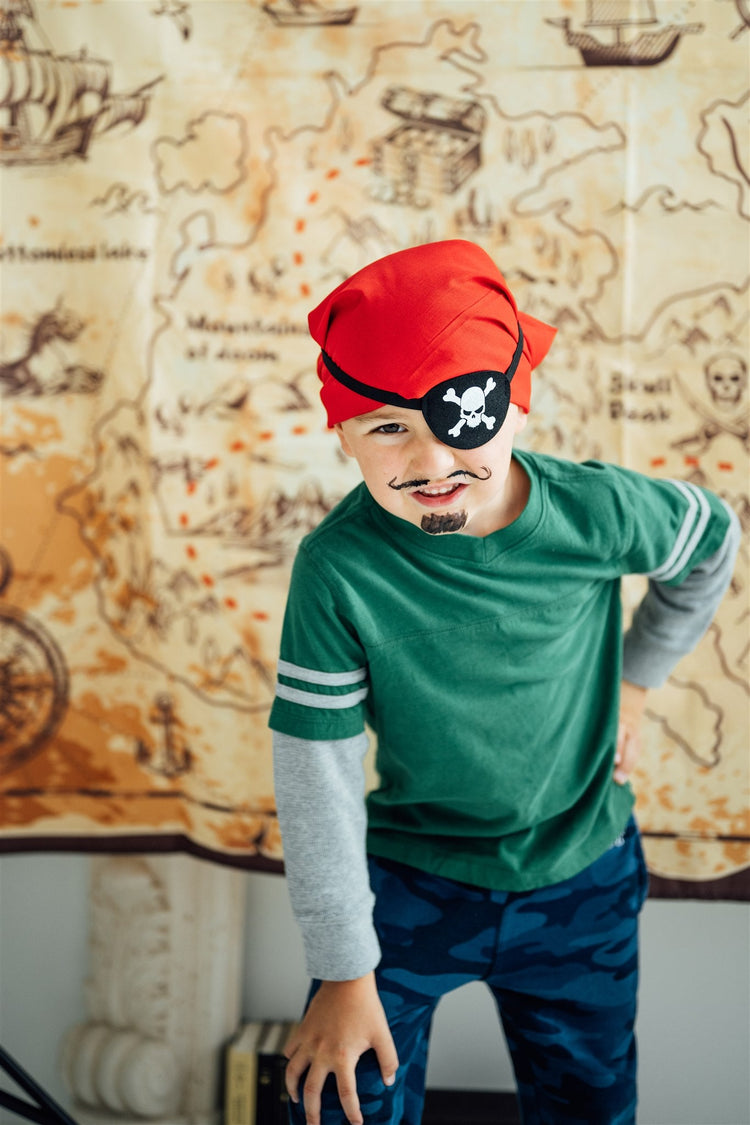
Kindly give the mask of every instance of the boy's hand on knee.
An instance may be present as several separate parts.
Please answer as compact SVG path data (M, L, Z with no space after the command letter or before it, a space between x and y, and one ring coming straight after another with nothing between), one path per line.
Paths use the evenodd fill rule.
M621 692L618 735L615 762L614 780L619 784L625 784L636 765L641 750L641 737L640 730L645 704L647 689L623 679L621 683Z
M285 1053L287 1058L286 1083L290 1098L296 1103L299 1099L299 1082L303 1072L308 1071L304 1086L304 1101L307 1125L320 1125L321 1089L328 1075L334 1074L342 1107L350 1125L362 1125L363 1121L356 1085L355 1068L362 1054L371 1049L376 1052L384 1085L393 1085L398 1064L398 1057L378 993L374 973L349 981L324 981L313 998L301 1023L286 1044Z

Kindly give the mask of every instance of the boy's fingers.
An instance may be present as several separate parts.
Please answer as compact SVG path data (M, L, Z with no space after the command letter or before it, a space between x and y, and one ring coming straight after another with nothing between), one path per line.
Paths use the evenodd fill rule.
M320 1125L321 1097L323 1086L330 1071L323 1067L317 1068L312 1065L304 1084L304 1103L306 1125ZM354 1070L343 1075L336 1075L338 1097L345 1116L351 1125L364 1125L357 1092Z
M639 738L625 726L621 726L618 735L617 750L615 758L615 766L614 779L619 784L623 784L627 781L635 766L639 755Z
M320 1119L321 1091L327 1073L318 1071L313 1065L309 1070L303 1089L305 1117L307 1125L319 1125Z
M385 1085L390 1087L394 1083L399 1064L399 1060L392 1037L388 1034L382 1041L374 1044L382 1078Z
M291 1100L296 1103L299 1101L298 1087L300 1077L307 1063L302 1061L299 1057L299 1053L291 1053L288 1045L285 1052L289 1061L288 1060L285 1072L285 1082L286 1088Z
M326 1066L317 1066L313 1063L309 1068L303 1087L305 1118L307 1125L320 1125L321 1101L323 1086L330 1071ZM336 1076L338 1094L340 1103L350 1125L364 1125L357 1093L355 1073L352 1068L351 1072ZM287 1064L286 1085L290 1097L295 1103L299 1101L298 1088L301 1073L308 1065L307 1061L295 1067L295 1058Z
M344 1076L337 1076L337 1086L340 1103L350 1125L363 1125L363 1119L357 1092L355 1073L353 1070Z

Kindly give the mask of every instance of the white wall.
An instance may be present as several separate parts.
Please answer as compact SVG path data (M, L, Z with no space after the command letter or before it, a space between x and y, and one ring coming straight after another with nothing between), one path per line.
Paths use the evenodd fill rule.
M67 1103L57 1068L57 1051L64 1030L85 1017L82 983L86 972L87 900L89 880L89 861L79 856L50 855L0 856L0 1044L58 1100ZM13 1094L21 1093L0 1074L0 1085ZM0 1120L18 1122L18 1117L3 1116Z
M750 1125L750 904L649 901L644 910L639 1035L641 1058L641 1125ZM82 985L86 970L88 861L82 857L60 855L25 855L0 857L0 1043L66 1105L56 1066L56 1050L66 1028L84 1017ZM290 916L283 879L267 875L248 875L247 950L244 1009L246 1017L297 1017L306 989L300 942ZM465 988L442 1001L436 1020L428 1078L431 1086L511 1089L513 1084L509 1061L500 1037L491 1000L480 985ZM18 1122L7 1113L1 1121Z

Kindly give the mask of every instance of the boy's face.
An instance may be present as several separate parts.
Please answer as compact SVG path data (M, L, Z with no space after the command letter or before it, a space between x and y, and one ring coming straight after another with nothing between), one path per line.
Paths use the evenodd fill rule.
M519 515L525 503L525 475L519 465L511 460L514 437L526 424L526 415L511 403L502 426L490 441L474 449L462 450L443 444L432 433L420 411L384 405L376 411L347 420L335 426L344 453L357 461L365 483L376 502L387 511L431 534L458 532L482 537L508 524Z

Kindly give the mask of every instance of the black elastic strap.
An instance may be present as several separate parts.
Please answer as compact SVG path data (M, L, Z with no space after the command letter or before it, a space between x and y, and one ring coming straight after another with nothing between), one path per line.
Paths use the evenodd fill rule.
M411 409L422 410L423 398L406 398L396 393L366 384L356 379L341 369L327 352L321 348L321 354L326 367L336 380L349 389L363 396L389 405ZM518 341L508 369L504 372L491 372L495 374L505 375L509 382L513 378L522 354L524 338L520 324L518 324ZM445 382L451 381L449 377Z
M422 398L408 399L393 392L389 392L363 383L344 372L328 354L325 350L321 350L322 357L325 365L337 381L364 397L377 400L390 405L413 409L421 409Z

